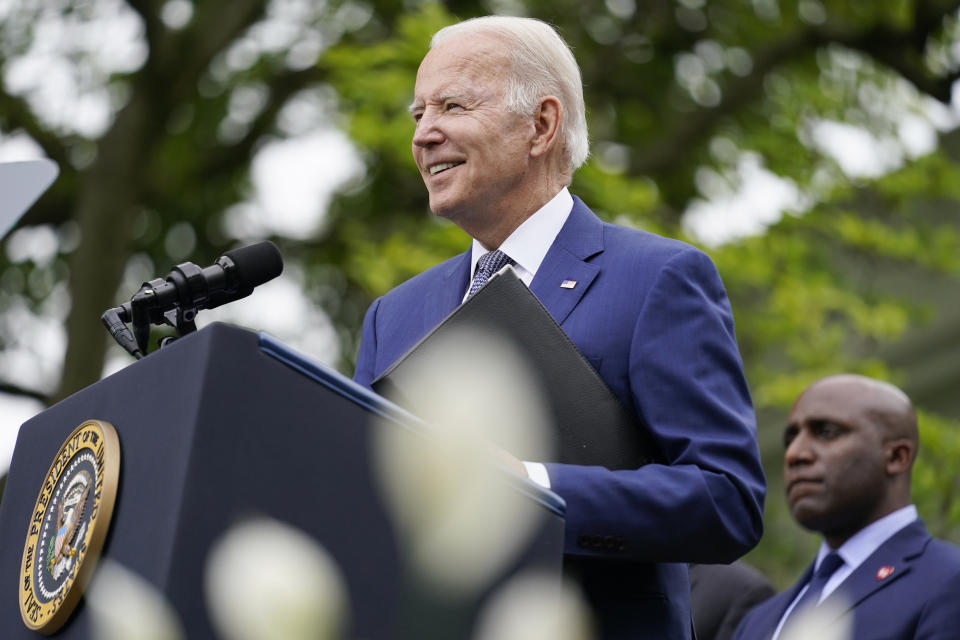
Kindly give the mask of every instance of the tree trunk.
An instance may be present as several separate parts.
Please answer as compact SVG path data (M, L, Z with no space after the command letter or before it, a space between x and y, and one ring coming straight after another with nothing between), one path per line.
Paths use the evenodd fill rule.
M101 325L99 318L106 309L115 306L116 293L131 251L130 230L132 215L136 212L144 181L143 173L158 129L162 127L153 116L150 107L142 93L134 91L131 101L118 114L113 126L105 135L98 146L98 155L88 171L81 176L81 187L74 217L79 223L83 234L81 243L72 256L70 267L71 309L66 323L68 343L60 386L55 400L59 400L98 380L102 374L105 357L105 341L108 335Z

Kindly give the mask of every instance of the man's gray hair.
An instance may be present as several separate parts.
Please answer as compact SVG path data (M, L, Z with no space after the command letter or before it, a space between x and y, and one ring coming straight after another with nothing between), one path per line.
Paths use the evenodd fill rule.
M431 48L450 38L476 34L485 34L501 38L507 42L506 52L511 62L512 70L506 93L506 106L510 111L526 115L534 114L542 97L553 95L558 98L563 109L561 132L564 153L569 163L571 173L581 166L590 153L580 70L570 48L554 28L542 21L530 18L502 16L486 16L470 19L441 29L432 37Z

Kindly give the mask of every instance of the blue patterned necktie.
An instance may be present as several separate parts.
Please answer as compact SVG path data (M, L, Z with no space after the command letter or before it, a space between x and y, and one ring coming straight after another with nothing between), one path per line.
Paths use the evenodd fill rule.
M822 559L820 566L816 571L803 595L796 603L784 623L783 628L796 619L798 611L819 606L820 597L824 587L832 575L844 564L844 560L835 552L831 552Z
M487 253L480 257L477 263L475 274L467 295L467 298L471 297L488 281L491 276L497 272L505 265L514 263L508 256L499 250L495 250Z

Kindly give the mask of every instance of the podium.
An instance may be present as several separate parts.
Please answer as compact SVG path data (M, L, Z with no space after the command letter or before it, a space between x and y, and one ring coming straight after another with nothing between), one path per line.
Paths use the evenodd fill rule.
M115 506L101 555L146 579L173 607L189 638L216 638L205 603L203 571L212 545L234 522L251 515L264 515L296 527L313 538L336 560L346 583L351 623L345 638L395 638L408 598L403 592L409 582L397 529L384 502L372 467L371 439L375 428L424 430L418 420L361 386L295 352L269 336L219 323L179 340L57 404L26 422L20 431L0 509L0 636L8 640L43 637L23 624L17 596L22 591L21 566L28 530L45 476L64 441L83 422L94 418L115 426L121 457ZM535 568L560 578L564 505L558 496L499 468L504 482L538 514L538 524L517 555L490 583L490 589L522 569ZM82 598L55 638L90 638L89 611ZM465 605L471 616L483 605L484 592ZM515 534L506 522L501 531L505 539Z

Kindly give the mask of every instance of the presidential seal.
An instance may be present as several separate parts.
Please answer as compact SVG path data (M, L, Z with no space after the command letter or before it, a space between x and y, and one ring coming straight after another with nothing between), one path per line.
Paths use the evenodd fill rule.
M114 506L118 481L120 454L119 442L114 426L104 421L88 420L77 427L64 442L46 474L31 517L21 565L19 599L22 618L28 628L47 634L53 633L62 626L78 602L95 565L105 539Z

